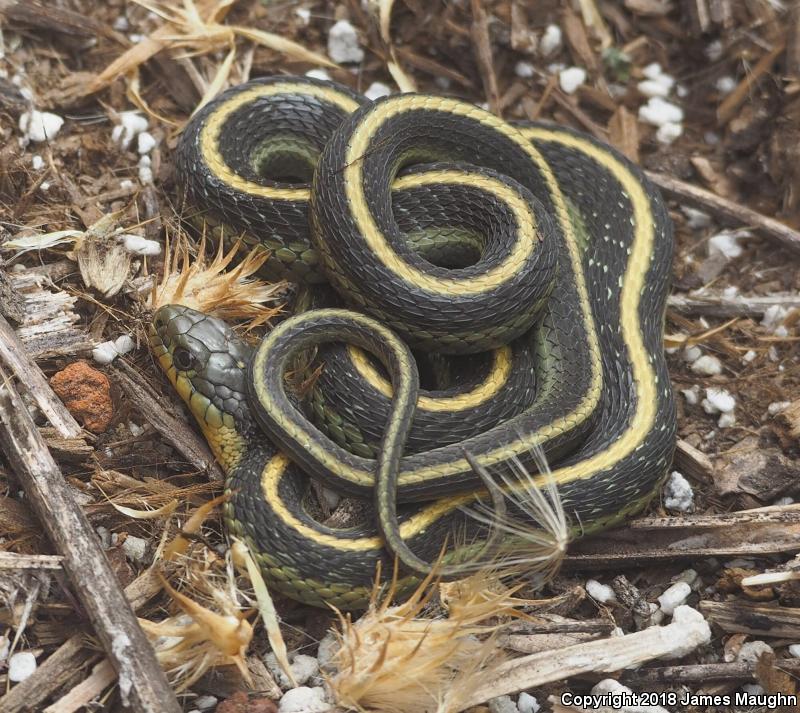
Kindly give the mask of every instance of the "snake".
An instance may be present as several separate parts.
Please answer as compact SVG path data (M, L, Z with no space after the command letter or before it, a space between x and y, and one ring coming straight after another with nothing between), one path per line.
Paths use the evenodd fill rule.
M217 230L222 239L242 238L269 251L264 273L315 287L323 282L333 287L332 303L292 314L252 346L223 320L181 305L163 305L154 315L148 334L155 358L193 415L226 475L225 522L230 533L248 542L268 583L279 592L308 604L358 610L369 602L377 569L389 573L399 557L396 592L410 591L440 554L453 571L497 536L465 510L493 492L485 474L509 469L542 470L535 453L543 450L551 471L516 487L518 493L547 482L555 487L572 536L584 536L619 523L644 509L657 493L669 469L676 440L675 405L662 348L673 245L672 226L663 198L638 167L605 142L567 127L545 122L508 122L473 104L447 97L408 93L369 101L335 82L284 76L257 79L225 91L195 114L182 133L177 152L176 177L187 212ZM309 509L305 495L312 478L341 493L374 500L374 517L347 528L326 525ZM317 348L323 373L306 403L287 386L286 373L309 348ZM501 536L504 553L526 546L514 533Z

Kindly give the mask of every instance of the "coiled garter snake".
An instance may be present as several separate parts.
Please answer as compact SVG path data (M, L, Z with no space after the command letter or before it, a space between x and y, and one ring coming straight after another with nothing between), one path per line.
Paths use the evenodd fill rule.
M484 468L498 468L517 457L530 467L530 448L540 444L549 458L566 514L580 532L592 532L640 510L652 498L669 467L675 438L674 402L662 350L664 309L672 251L671 223L659 194L637 168L610 147L574 131L545 124L509 124L476 107L450 99L405 93L369 103L338 85L302 78L259 79L228 91L199 111L184 131L178 151L178 178L188 203L229 234L244 234L270 248L269 273L312 283L328 279L349 309L325 308L294 315L272 330L253 353L222 321L181 306L162 307L154 317L150 342L162 367L192 411L228 475L226 520L231 531L249 540L270 583L288 595L312 604L356 608L365 604L378 561L392 567L383 539L372 523L344 530L325 527L300 505L309 475L346 493L370 496L377 468L385 466L396 478L396 501L404 504L398 523L394 521L392 482L378 498L378 514L393 551L406 546L425 561L433 560L456 525L479 532L458 510L474 498L479 481L464 451ZM308 407L301 407L285 389L284 374L299 349L321 344L324 369ZM415 357L424 369L440 376L417 399ZM361 352L333 340L364 346L378 357L393 383ZM404 452L404 432L417 403Z

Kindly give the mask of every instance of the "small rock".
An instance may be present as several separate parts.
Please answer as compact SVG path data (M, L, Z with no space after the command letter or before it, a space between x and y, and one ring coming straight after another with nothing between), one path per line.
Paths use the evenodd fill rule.
M281 699L278 709L278 713L326 713L330 711L332 707L330 703L326 700L324 689L320 687L308 688L310 687L298 687L287 692Z
M800 658L800 644L793 644L788 647L788 652L791 656L796 658Z
M711 224L711 219L710 215L702 211L686 206L682 206L681 210L687 218L687 225L693 230L698 230L709 227Z
M306 72L305 76L316 79L324 81L331 81L331 76L326 70L322 69L313 69Z
M586 582L585 589L587 593L595 600L602 603L607 603L616 601L617 597L613 589L607 585L601 583L593 579L591 579Z
M94 433L102 433L106 431L113 416L113 405L111 400L110 383L105 374L93 368L86 361L76 361L51 377L50 382L52 388L75 418L88 430Z
M741 663L755 664L763 653L773 653L773 649L765 642L760 640L756 640L743 643L737 655L736 660Z
M120 123L115 126L112 131L112 140L118 143L123 150L127 149L133 139L148 128L148 119L135 111L127 111L119 114L119 119Z
M715 87L721 94L726 95L731 93L735 89L736 85L736 81L733 77L729 76L723 76L718 79L715 83Z
M147 547L147 541L144 539L139 537L128 535L122 543L122 549L129 558L134 561L141 561L144 559Z
M722 373L722 365L720 361L717 357L710 355L704 355L691 364L691 370L699 374L709 376L718 375Z
M761 685L757 684L744 684L740 687L744 692L750 695L759 696L764 695L766 691Z
M757 353L753 350L749 350L742 356L742 361L747 364L752 362L757 357Z
M36 671L37 665L35 656L30 652L19 652L14 654L9 658L7 675L9 680L16 683L24 681Z
M541 707L537 699L526 692L519 693L517 704L518 713L538 713Z
M33 170L37 171L42 169L45 164L43 159L40 155L36 154L32 156L31 162Z
M147 154L156 146L157 142L155 138L149 132L145 131L139 134L137 138L137 152L140 154Z
M62 127L64 122L63 118L53 113L30 110L32 111L21 113L19 120L19 128L24 134L26 139L35 142L50 141L56 136Z
M790 311L781 305L772 305L766 309L761 324L763 326L767 329L774 330L782 324Z
M690 345L684 348L683 356L684 360L690 363L694 362L702 356L702 350L699 346L695 345Z
M696 385L691 388L687 389L682 389L681 391L686 401L687 405L693 406L698 404L699 398L699 387Z
M194 702L195 707L202 711L208 710L213 708L218 704L218 700L215 696L208 695L204 696L199 696Z
M488 701L488 705L490 713L518 713L518 708L510 696L504 695L492 699Z
M366 90L364 93L365 97L373 101L379 98L392 94L392 88L385 84L380 82L373 82Z
M735 414L731 413L722 413L719 418L717 424L719 428L730 428L736 424L736 418Z
M543 35L539 43L538 49L542 56L547 57L558 51L562 45L562 30L558 25L552 24L547 26Z
M147 154L140 157L138 165L138 174L140 182L145 185L153 183L153 175L151 165L151 159Z
M736 399L726 389L714 387L710 387L706 389L706 397L702 403L704 411L709 414L726 413L730 413L734 411L736 404Z
M668 122L658 127L656 134L656 138L659 143L669 145L683 134L683 127L681 123Z
M364 51L360 48L358 35L356 30L350 22L346 20L339 20L330 28L328 38L328 53L332 60L338 63L358 63L362 61L364 57Z
M672 615L676 607L684 604L691 593L691 588L689 584L683 581L679 581L672 585L659 596L658 600L661 610L667 615Z
M572 94L585 82L587 75L586 70L579 67L570 67L563 70L559 73L559 84L562 90L567 94Z
M669 509L683 512L687 512L693 509L693 490L690 484L683 475L677 471L673 471L670 475L668 480L664 489L664 506Z
M675 124L679 124L683 121L684 115L683 110L678 106L659 97L651 97L647 103L639 108L638 116L640 120L658 127L662 126L669 123Z
M306 682L317 674L319 670L319 664L316 658L308 655L298 654L294 658L290 665L293 675L298 686L303 686Z
M518 61L515 66L514 70L516 75L521 78L529 78L534 76L535 70L534 66L532 63L525 61Z
M708 243L708 252L709 256L719 254L729 259L734 259L738 257L743 253L743 249L737 240L742 235L723 231L709 238Z
M126 250L135 254L146 256L156 256L161 254L161 245L158 241L149 240L141 236L133 234L125 234L119 236Z
M118 354L123 355L131 351L135 347L135 343L132 337L127 334L123 334L114 341L114 346Z

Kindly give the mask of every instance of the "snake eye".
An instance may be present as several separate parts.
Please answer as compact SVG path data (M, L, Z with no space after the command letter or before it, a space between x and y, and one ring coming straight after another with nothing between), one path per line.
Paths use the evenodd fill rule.
M173 361L176 368L182 371L187 371L193 368L195 364L195 357L188 349L182 348L177 348L173 354Z

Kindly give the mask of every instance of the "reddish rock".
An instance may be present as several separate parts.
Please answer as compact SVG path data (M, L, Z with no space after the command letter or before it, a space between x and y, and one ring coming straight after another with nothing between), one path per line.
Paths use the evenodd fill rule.
M250 699L246 693L242 692L238 692L226 700L220 703L216 709L216 713L277 713L277 708L275 704L272 700L265 698L256 698Z
M95 433L102 433L109 427L113 414L109 380L105 374L93 368L85 361L78 361L69 365L49 379L52 388L75 418L88 430Z

